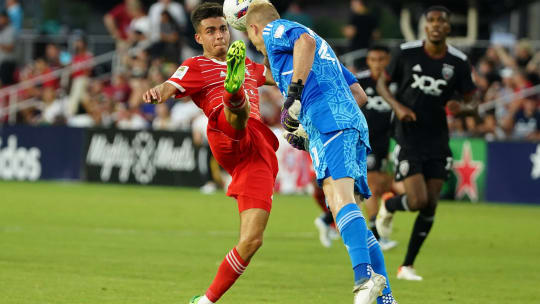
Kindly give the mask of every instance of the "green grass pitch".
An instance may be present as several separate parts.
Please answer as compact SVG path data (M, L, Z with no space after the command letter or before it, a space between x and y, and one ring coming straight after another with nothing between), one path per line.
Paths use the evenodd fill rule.
M239 220L235 203L222 193L206 196L193 189L123 186L68 183L26 183L0 182L0 303L7 304L125 304L186 304L191 296L204 292L213 278L219 263L236 242ZM540 275L540 208L531 206L442 202L439 208L435 225L416 263L417 271L424 276L424 282L405 282L394 279L397 268L403 258L414 215L404 213L397 215L395 223L395 237L401 245L385 254L392 285L399 303L491 303L538 303ZM268 303L285 304L352 303L352 273L345 249L339 240L328 250L320 246L312 221L320 212L309 196L276 196L264 244L239 281L221 300L220 304L251 304Z

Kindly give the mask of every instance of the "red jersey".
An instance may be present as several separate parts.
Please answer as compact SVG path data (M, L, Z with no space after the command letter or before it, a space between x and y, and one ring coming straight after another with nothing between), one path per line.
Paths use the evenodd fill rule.
M82 64L92 59L93 55L88 52L84 52L86 53L78 54L74 55L72 62L75 67L78 64ZM91 68L87 67L83 68L81 67L77 67L73 69L72 76L74 78L81 76L89 76L91 72Z
M227 63L201 56L197 56L186 60L166 82L176 87L178 91L175 97L180 98L190 96L197 106L202 109L207 117L216 109L222 105L224 89L224 82L227 71ZM251 106L250 111L250 117L254 118L261 121L261 117L259 109L259 104L258 87L263 86L266 80L265 77L266 66L252 62L249 58L246 58L246 71L244 87Z

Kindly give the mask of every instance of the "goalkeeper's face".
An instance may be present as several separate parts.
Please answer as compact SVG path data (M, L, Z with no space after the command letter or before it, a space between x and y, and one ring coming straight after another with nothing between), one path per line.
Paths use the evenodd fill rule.
M203 46L205 56L210 57L225 57L229 46L230 38L230 34L228 26L224 17L213 17L202 20L195 35L196 41Z
M266 56L266 48L262 34L263 27L258 24L252 23L247 25L247 31L248 37L253 44L259 52Z

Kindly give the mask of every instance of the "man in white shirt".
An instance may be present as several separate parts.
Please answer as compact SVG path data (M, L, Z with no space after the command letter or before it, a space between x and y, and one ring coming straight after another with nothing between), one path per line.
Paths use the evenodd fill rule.
M151 41L158 41L160 37L160 27L161 13L166 9L180 27L186 27L186 17L185 12L183 7L180 3L170 0L159 0L150 7L148 15L150 19L151 27L152 29L151 34L152 32Z

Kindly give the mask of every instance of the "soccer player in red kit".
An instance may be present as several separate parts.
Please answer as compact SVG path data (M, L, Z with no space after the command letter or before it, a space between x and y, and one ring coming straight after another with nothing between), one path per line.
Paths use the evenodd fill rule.
M247 267L252 257L262 244L263 236L271 208L274 184L278 169L276 154L278 140L270 129L262 123L259 111L258 87L264 85L266 81L266 67L253 62L245 57L245 43L236 40L229 49L230 33L220 4L207 2L198 6L191 14L191 20L196 31L195 38L203 47L203 55L187 59L167 81L145 92L143 98L146 103L160 103L172 96L179 98L189 95L209 119L207 131L209 144L214 156L220 164L233 178L226 194L236 199L240 214L240 238L235 247L226 255L205 295L193 297L189 303L204 304L215 303L234 283ZM267 84L274 84L271 75Z

